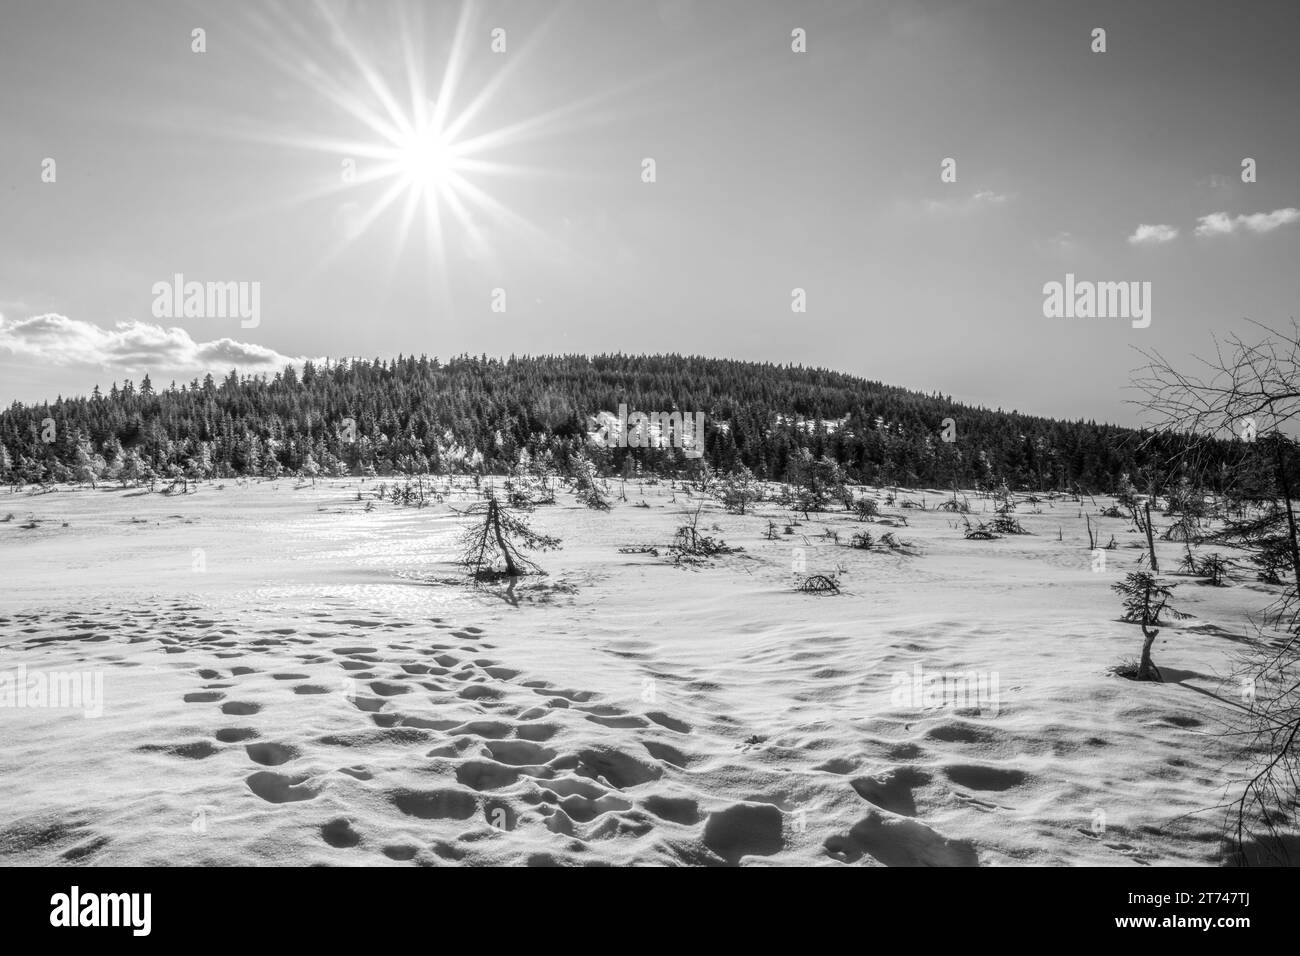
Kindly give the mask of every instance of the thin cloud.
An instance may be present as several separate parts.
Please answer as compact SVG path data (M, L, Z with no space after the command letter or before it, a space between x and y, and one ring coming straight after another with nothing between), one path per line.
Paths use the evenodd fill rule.
M0 314L0 348L17 358L48 366L88 366L134 373L153 371L181 374L237 369L249 372L277 371L287 364L302 362L259 345L222 338L198 343L184 329L134 321L117 322L111 330L55 313L49 313L24 319L9 320Z
M1060 231L1052 238L1034 240L1033 245L1035 251L1042 255L1054 258L1062 258L1078 254L1082 246L1081 242L1067 231Z
M998 193L992 190L981 189L969 196L954 200L926 200L924 204L925 210L930 213L946 213L969 212L977 209L1000 205L1012 198L1007 194Z
M1300 209L1289 207L1266 213L1245 214L1231 217L1225 212L1215 212L1199 218L1195 232L1198 237L1209 237L1231 234L1242 229L1261 234L1271 232L1283 226L1300 221Z
M1179 233L1177 228L1169 225L1159 224L1140 224L1133 234L1129 236L1127 241L1131 244L1162 244L1175 240Z
M1233 185L1233 180L1228 176L1221 174L1212 174L1207 177L1196 182L1195 186L1211 189L1218 189L1227 188Z

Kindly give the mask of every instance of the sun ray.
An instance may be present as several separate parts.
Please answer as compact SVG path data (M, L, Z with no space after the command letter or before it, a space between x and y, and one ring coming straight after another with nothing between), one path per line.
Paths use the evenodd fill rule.
M380 74L351 41L348 31L342 26L324 4L323 0L316 0L316 6L333 30L335 39L349 55L352 61L367 84L383 106L399 135L407 135L411 133L410 122Z
M313 277L318 276L341 255L357 239L364 235L374 224L397 200L402 194L406 187L401 181L394 181L382 195L344 235L336 239L312 272Z
M345 182L339 174L310 186L288 193L254 207L228 210L214 220L214 224L229 225L263 219L269 214L298 208L304 205L354 192L357 188L382 182L390 177L392 173L385 167L373 166L359 171L353 180Z
M471 15L469 0L462 0L456 31L442 79L436 97L432 120L434 130L440 135L461 76L468 43L468 35Z
M512 52L510 58L498 72L489 80L464 109L460 110L446 129L446 135L451 139L456 140L462 132L492 100L495 95L513 78L514 74L530 60L531 53L550 31L569 4L560 4L555 7L541 24L532 30L527 43Z
M449 291L447 281L447 265L441 215L438 205L434 203L425 207L426 241L427 247L434 259L435 268L426 272L426 284L429 297L438 301L446 311L449 303Z
M415 8L416 24L412 26L406 22L406 7L399 8L399 14L403 22L401 36L403 54L408 91L410 113L415 115L427 98L427 80L423 65L425 61L424 21L423 8L418 6ZM419 43L418 52L414 44L417 38Z
M477 159L464 156L456 156L454 170L459 173L473 173L477 175L489 175L536 179L568 176L564 171L546 167Z
M541 242L549 240L548 236L530 221L516 213L474 184L453 173L453 177L459 198L467 199L487 213L489 217L507 224L519 232Z

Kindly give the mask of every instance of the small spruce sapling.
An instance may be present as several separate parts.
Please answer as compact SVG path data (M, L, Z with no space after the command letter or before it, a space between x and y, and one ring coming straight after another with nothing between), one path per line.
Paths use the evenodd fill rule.
M1123 597L1124 614L1123 619L1140 625L1144 636L1140 660L1136 668L1118 668L1117 673L1138 681L1153 681L1158 682L1163 680L1151 657L1151 648L1162 624L1161 615L1166 614L1175 618L1187 617L1168 605L1175 585L1162 584L1151 572L1139 571L1130 572L1123 581L1114 583L1111 588Z
M492 490L488 490L482 500L473 503L462 513L480 519L468 527L461 536L462 552L460 563L468 569L476 580L494 580L498 578L544 573L536 563L524 556L523 551L546 551L560 548L560 539L533 531L525 519L513 513L501 504Z

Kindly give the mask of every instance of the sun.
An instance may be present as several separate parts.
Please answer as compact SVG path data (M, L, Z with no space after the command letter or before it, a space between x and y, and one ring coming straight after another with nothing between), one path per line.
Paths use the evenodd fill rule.
M283 66L289 77L301 83L330 122L314 119L309 129L247 129L250 138L328 156L298 190L287 191L276 203L284 207L330 201L335 228L323 234L323 249L312 269L321 274L383 222L395 224L394 254L386 256L389 283L402 263L418 263L431 288L445 298L453 271L448 257L474 261L479 268L499 272L502 252L524 247L560 262L572 261L573 251L514 207L535 185L570 175L564 170L530 163L539 142L586 128L602 120L596 107L614 95L610 89L556 102L548 109L521 114L514 110L509 91L531 51L557 23L559 7L529 32L529 40L499 57L479 42L485 33L471 0L462 0L454 24L429 26L430 4L400 0L388 7L388 18L373 24L353 23L331 6L319 2L312 8L329 42L312 45L296 24L287 22L262 51Z
M406 188L432 200L445 198L445 193L454 187L457 167L456 146L433 127L423 125L400 137L393 150L394 172L400 177Z

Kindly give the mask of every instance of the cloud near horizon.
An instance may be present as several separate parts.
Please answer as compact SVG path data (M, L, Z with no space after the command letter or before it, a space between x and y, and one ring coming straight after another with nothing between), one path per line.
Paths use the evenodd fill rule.
M7 352L17 358L48 366L84 366L130 374L159 373L182 375L211 372L227 372L232 368L251 373L280 371L287 364L301 365L304 357L290 357L259 345L222 338L204 342L195 341L185 329L130 320L117 322L111 330L53 312L12 321L0 314L0 353Z
M1300 209L1290 207L1267 213L1256 213L1231 217L1225 212L1215 212L1199 218L1195 233L1198 237L1207 237L1231 234L1242 228L1260 234L1270 232L1282 226L1300 221Z

